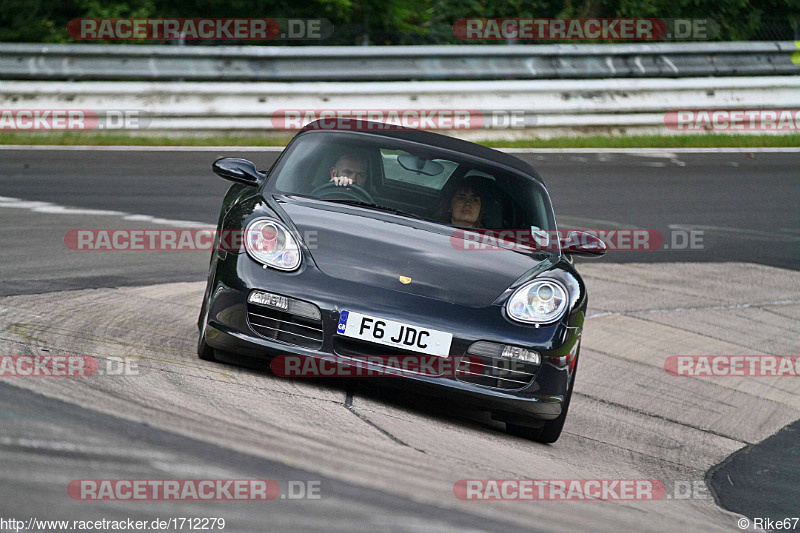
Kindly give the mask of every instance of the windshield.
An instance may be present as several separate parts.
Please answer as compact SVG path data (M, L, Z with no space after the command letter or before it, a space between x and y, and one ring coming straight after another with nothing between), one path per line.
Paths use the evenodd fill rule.
M454 227L496 229L531 229L554 230L555 225L547 193L538 182L509 170L466 155L392 138L340 132L305 133L293 143L274 170L269 183L274 193L312 197L331 202L352 204Z

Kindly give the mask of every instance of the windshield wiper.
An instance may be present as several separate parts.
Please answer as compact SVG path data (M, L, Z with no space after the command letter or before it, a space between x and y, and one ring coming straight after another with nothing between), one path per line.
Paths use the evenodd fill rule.
M398 209L358 200L342 199L333 199L331 200L325 200L331 202L352 205L387 212L405 217L423 220L428 220L423 217L415 214Z

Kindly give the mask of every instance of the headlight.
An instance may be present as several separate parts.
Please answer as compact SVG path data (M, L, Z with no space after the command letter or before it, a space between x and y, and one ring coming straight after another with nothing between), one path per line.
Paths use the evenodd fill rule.
M542 324L554 322L561 318L567 309L568 301L568 295L566 289L559 283L553 280L538 280L527 283L516 290L506 304L507 313L512 319L527 323Z
M283 225L273 220L261 218L253 221L246 227L244 242L247 253L255 260L267 266L286 271L295 270L300 265L301 255L297 242Z

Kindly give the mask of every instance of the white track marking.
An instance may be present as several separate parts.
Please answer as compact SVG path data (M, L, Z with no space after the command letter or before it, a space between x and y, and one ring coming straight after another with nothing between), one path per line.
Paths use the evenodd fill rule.
M36 208L34 208L33 211L42 213L55 214L82 215L109 216L121 216L126 214L124 212L107 210L99 210L80 208L67 207L58 205L46 205Z
M662 158L671 159L675 159L678 155L672 151L661 150L661 151L651 149L647 149L647 151L635 152L631 152L630 155L638 157Z
M637 226L630 224L625 224L618 222L574 216L565 215L563 216L557 217L557 224L572 228L597 229L601 228L636 229L642 229Z
M15 198L5 197L0 197L0 208L26 209L35 212L49 214L95 216L109 216L118 217L124 220L146 222L154 224L174 227L208 229L214 229L215 225L194 221L160 218L148 215L134 214L118 211L90 209L57 205L49 202L33 201L27 201Z
M694 307L682 307L658 309L611 312L603 312L586 316L587 319L596 318L607 316L631 316L655 313L664 313L694 311L705 310L723 310L744 308L757 307L792 305L800 304L800 300L779 300L721 305Z

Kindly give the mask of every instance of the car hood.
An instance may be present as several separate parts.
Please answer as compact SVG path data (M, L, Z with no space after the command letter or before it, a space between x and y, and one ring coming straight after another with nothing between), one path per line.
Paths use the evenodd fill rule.
M476 307L488 306L522 275L541 262L542 258L508 250L464 250L454 246L452 229L425 222L406 219L362 208L318 202L289 200L280 203L308 245L315 263L322 272L331 277L437 299L461 305ZM400 276L412 279L407 285L400 281Z

